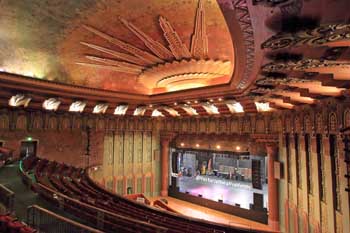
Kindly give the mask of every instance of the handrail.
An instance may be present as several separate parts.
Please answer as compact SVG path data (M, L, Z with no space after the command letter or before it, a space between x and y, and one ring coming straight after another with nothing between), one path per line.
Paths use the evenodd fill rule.
M63 198L63 199L68 200L81 206L89 209L94 210L97 212L101 212L110 216L128 221L135 224L141 225L145 227L148 227L156 229L162 232L164 232L168 230L167 228L163 227L153 224L138 220L134 219L121 215L99 208L95 206L91 205L81 202L80 201L69 197L50 188L40 183L35 184L44 190Z
M11 213L14 211L14 205L15 193L11 190L4 186L5 185L0 184L0 202L2 202L5 206L7 210Z
M88 226L84 225L72 220L56 214L52 212L37 205L32 205L27 208L27 222L31 227L36 228L36 226L42 224L40 223L36 223L33 221L31 221L29 212L32 211L37 211L39 212L39 216L41 216L44 214L45 214L60 221L76 227L82 230L85 230L91 233L103 233L103 231L98 230Z

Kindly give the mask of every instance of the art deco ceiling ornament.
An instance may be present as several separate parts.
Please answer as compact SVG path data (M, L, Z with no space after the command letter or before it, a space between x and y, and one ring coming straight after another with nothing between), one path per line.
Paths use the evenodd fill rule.
M268 77L268 76L257 80L256 83L257 85L262 86L269 86L273 85L273 86L282 84L287 85L285 84L297 83L301 83L310 82L313 80L309 79L302 78L288 77Z
M143 50L129 43L113 37L90 26L84 25L85 29L115 45L125 52L119 52L94 44L85 42L81 42L81 44L102 53L115 57L115 60L105 57L90 55L84 57L91 62L76 62L76 64L98 68L107 69L138 76L138 81L141 83L153 93L157 90L174 91L205 86L210 85L210 82L217 78L230 75L232 71L232 66L231 61L215 60L208 57L208 38L206 30L205 10L203 0L199 0L198 6L196 14L194 30L191 39L190 49L184 44L179 35L168 20L164 16L159 16L159 25L169 46L165 46L152 38L135 25L125 19L119 18L123 25L142 41L149 51Z
M261 47L264 49L268 48L273 50L278 49L287 48L293 46L309 45L312 46L320 46L324 45L328 43L342 41L350 41L350 24L326 24L311 30L305 30L298 32L294 34L290 33L280 33L273 36L263 43L262 43Z
M279 62L275 62L269 63L263 66L262 69L263 72L273 72L294 71L304 71L309 69L318 68L331 67L342 68L346 68L350 69L350 63L348 62L344 62L328 60L327 60L306 59L298 61Z
M26 107L28 106L30 101L31 101L31 98L26 96L22 94L18 94L16 95L11 97L8 103L10 105L8 106L17 107L22 106Z

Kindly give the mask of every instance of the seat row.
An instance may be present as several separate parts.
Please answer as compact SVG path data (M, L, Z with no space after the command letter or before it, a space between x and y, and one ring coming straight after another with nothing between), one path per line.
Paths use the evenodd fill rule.
M23 162L24 169L27 171L34 170L35 178L39 185L35 190L43 196L58 205L63 205L75 214L97 225L101 225L101 220L105 229L112 231L118 228L124 232L128 232L128 228L133 228L131 232L135 232L135 226L139 226L142 230L139 232L147 232L147 227L150 232L155 232L155 229L160 232L164 231L177 233L190 232L206 233L207 232L235 232L239 233L248 232L254 232L249 230L232 228L224 225L220 225L206 221L197 220L173 213L162 211L127 199L119 195L113 194L101 188L93 181L88 176L85 170L60 163L44 159L32 158L26 158ZM103 213L103 220L95 218L97 213ZM64 198L64 202L59 203L58 200Z
M37 231L33 229L22 222L19 221L15 218L9 215L0 215L0 232L17 233L33 233Z

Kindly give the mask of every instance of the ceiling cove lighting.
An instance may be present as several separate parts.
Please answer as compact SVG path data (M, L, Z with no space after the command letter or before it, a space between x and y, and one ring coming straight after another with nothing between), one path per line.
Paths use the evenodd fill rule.
M62 102L55 98L50 98L46 100L45 100L42 105L42 107L46 110L52 111L56 111L61 103Z
M176 117L181 115L174 109L166 106L162 108L164 109L164 110L168 112L171 116Z
M156 109L155 108L152 112L152 115L150 116L155 117L164 117L164 116L161 112Z
M240 113L244 112L243 106L240 103L233 100L230 100L225 102L227 107L228 107L230 112L233 113Z
M102 113L103 114L107 111L108 107L108 104L103 103L99 103L101 104L98 104L94 107L93 112L94 114L98 114Z
M181 106L183 110L185 110L187 114L191 116L196 115L198 115L197 111L193 108L186 104L185 104Z
M16 107L22 106L26 107L28 106L30 101L31 101L31 98L26 96L22 94L18 94L14 96L13 96L9 99L9 103L8 101L9 106Z
M128 108L128 105L120 105L116 107L114 113L116 115L125 115Z
M269 102L255 102L256 107L258 112L263 112L270 111L271 109L269 105Z
M203 108L207 111L207 113L211 115L216 114L220 114L217 107L215 105L208 102L203 103L201 104Z
M74 102L70 105L69 110L71 112L81 112L79 113L83 112L86 105L86 102L82 101L76 101Z
M134 111L133 115L136 116L143 116L145 114L146 110L146 106L138 106Z

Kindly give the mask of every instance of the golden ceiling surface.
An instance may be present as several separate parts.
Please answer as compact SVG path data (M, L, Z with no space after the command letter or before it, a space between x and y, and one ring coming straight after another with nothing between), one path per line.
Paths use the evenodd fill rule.
M85 86L110 90L144 94L155 94L227 83L230 81L233 72L234 56L232 41L225 21L217 2L213 0L173 1L167 1L151 0L146 2L139 0L130 0L126 1L109 1L99 2L85 13L85 17L77 19L65 30L66 37L58 46L59 57L68 77L67 82Z

